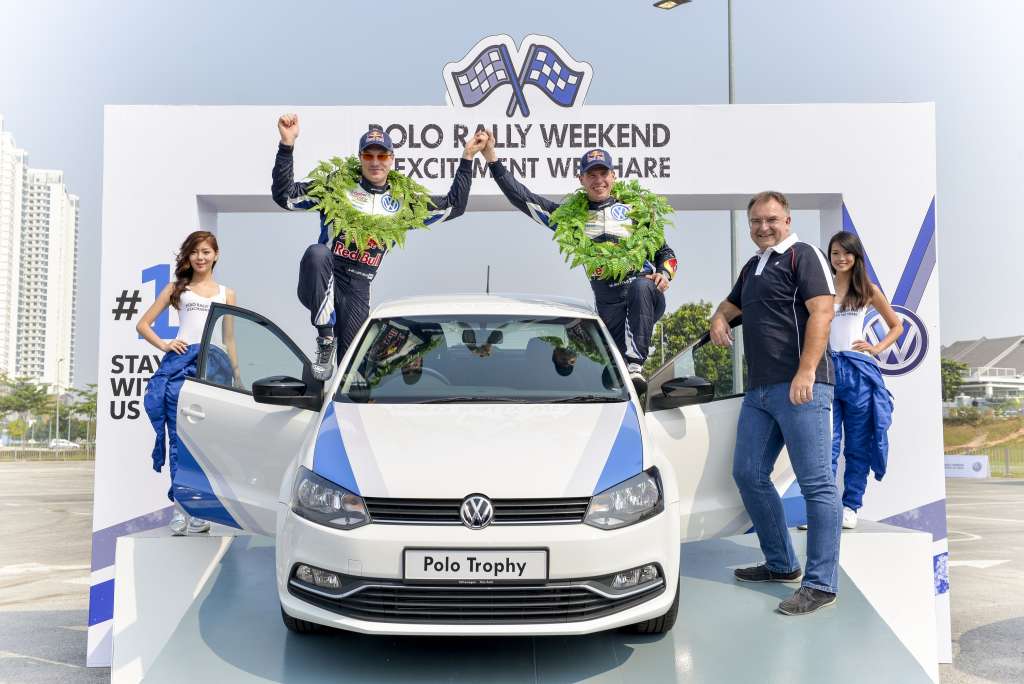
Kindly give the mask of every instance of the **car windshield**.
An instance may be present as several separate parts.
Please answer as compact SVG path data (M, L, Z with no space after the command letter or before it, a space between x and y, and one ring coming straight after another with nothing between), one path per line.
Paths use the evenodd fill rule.
M444 403L477 402L549 403L626 401L629 395L596 320L567 317L481 316L462 315L383 318L371 321L349 365L336 396L337 401L363 403Z

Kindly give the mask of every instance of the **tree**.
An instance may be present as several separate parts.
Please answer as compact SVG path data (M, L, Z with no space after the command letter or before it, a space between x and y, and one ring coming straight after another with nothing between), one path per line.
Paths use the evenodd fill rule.
M652 341L655 349L646 362L644 372L648 377L662 365L663 358L666 363L695 341L709 329L712 303L703 301L682 304L675 312L665 315L655 327ZM664 354L662 354L662 340L664 340Z
M941 358L941 374L942 396L943 401L953 401L957 395L963 383L963 375L968 369L969 365L949 359Z
M97 384L88 384L85 390L74 388L71 389L71 393L75 395L76 401L71 408L72 413L80 418L87 420L86 437L86 442L90 441L90 432L89 428L96 419L97 405Z
M21 440L25 438L28 433L28 425L23 419L18 418L9 422L7 426L8 432L11 438Z
M37 384L28 378L18 378L14 380L5 379L5 384L8 392L0 406L4 413L12 413L42 415L46 410L50 402L45 386Z

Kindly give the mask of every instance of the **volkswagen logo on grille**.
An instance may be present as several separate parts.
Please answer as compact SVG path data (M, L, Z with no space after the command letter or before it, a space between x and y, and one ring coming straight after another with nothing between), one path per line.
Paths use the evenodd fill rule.
M493 520L493 507L490 500L486 497L478 494L468 496L464 499L460 508L460 516L462 521L465 526L471 529L481 529L489 525Z

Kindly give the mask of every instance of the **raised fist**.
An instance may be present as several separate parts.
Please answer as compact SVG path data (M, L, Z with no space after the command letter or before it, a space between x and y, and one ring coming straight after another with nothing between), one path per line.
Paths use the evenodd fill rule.
M279 118L277 124L281 140L281 142L289 146L294 145L295 141L299 134L299 119L297 114L293 113L286 113Z

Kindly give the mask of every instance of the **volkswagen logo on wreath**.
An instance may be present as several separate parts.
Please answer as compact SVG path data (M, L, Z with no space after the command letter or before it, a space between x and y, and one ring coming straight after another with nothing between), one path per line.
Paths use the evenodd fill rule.
M905 307L893 304L893 309L903 320L903 333L892 346L879 356L879 364L881 372L886 375L895 376L906 374L916 368L924 358L928 349L928 338L925 326L916 313ZM866 319L864 329L865 340L870 344L876 344L885 337L887 328L878 311L871 311Z
M486 496L475 494L466 497L463 501L460 510L460 517L464 525L471 529L481 529L488 526L493 520L494 513L492 503Z

